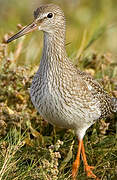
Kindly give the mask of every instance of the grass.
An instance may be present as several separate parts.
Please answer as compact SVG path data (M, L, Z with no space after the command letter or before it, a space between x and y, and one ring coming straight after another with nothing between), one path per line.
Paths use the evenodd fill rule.
M12 0L10 5L6 0L2 5L0 20L2 26L0 36L2 40L0 47L0 180L38 180L71 180L71 174L72 164L75 159L77 148L77 138L72 130L61 130L57 129L45 122L35 109L30 100L29 91L30 86L33 76L37 69L39 63L38 60L40 58L42 47L42 33L36 33L31 36L21 38L9 46L2 42L9 36L5 33L12 29L15 31L16 24L20 22L20 17L22 23L27 24L25 16L31 19L29 15L29 9L24 7L19 3L14 11L15 0ZM60 3L65 11L67 18L67 24L68 28L67 35L67 43L66 47L68 53L76 66L89 73L102 84L107 91L112 95L117 97L117 72L116 49L116 26L111 26L112 24L116 24L116 13L117 7L114 1L94 1L92 2L83 0L79 5L79 6L72 1L68 3L66 9L61 1ZM95 123L92 127L88 129L87 133L84 139L88 161L92 165L96 166L94 173L102 180L117 180L117 146L116 142L117 136L117 126L116 122L117 116L115 113L111 118L104 119L99 122ZM78 179L83 180L87 180L82 161L79 170ZM10 14L5 14L2 10L10 8L9 12L13 12ZM6 28L5 18L9 16ZM108 24L106 21L109 16ZM76 33L79 35L76 37ZM27 3L26 0L23 2Z

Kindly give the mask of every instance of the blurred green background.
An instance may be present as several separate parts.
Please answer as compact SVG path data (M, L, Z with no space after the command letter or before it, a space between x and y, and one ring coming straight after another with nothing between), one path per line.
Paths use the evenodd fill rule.
M101 53L108 52L112 53L116 59L117 53L117 4L116 0L58 0L60 1L54 0L53 1L47 0L19 0L21 1L15 0L0 0L0 26L1 24L0 34L1 41L5 33L11 32L16 33L18 28L16 27L19 23L24 26L29 23L33 20L33 11L43 3L55 3L61 6L65 13L67 26L66 43L69 43L66 47L68 53L71 58L74 58L78 52L79 48L80 48L83 37L85 38L85 45L87 45L91 39L99 39L90 46L90 50L95 50ZM37 63L39 57L41 53L42 45L42 33L37 32L32 35L28 35L24 43L23 50L20 55L18 63L22 63L31 64L35 62ZM16 45L18 41L14 42L9 46L13 49L15 45ZM30 52L29 50L33 50Z

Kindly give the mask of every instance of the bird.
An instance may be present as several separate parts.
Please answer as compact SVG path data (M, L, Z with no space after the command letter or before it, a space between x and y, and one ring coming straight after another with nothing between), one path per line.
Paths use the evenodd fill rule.
M68 56L66 50L65 46L66 24L65 16L63 11L58 5L54 4L44 4L37 8L34 12L34 20L28 25L23 28L18 32L7 40L7 44L8 43L28 33L36 30L43 31L44 36L43 45L42 56L40 60L40 64L38 69L32 81L30 89L30 94L32 102L35 107L41 116L51 124L60 128L73 129L77 137L78 141L78 149L76 159L73 163L72 170L72 176L73 180L76 180L80 163L80 156L82 156L87 177L98 179L98 178L93 172L94 167L89 165L88 164L86 156L85 149L83 142L83 138L86 133L86 130L97 121L108 116L117 111L117 98L111 97L95 79L90 75L82 71L78 68L76 68Z

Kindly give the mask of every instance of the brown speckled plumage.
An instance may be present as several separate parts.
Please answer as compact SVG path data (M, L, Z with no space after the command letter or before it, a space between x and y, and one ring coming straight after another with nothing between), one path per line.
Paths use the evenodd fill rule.
M116 112L117 110L117 100L116 98L112 98L106 91L104 91L103 87L95 80L89 75L84 72L81 72L79 69L79 73L82 75L83 79L84 79L92 86L92 90L91 90L94 97L95 98L99 100L100 101L101 117L100 115L99 119L108 117L108 116L114 112Z
M74 162L73 167L72 173L73 179L75 179L78 167L79 167L80 151L82 154L86 172L89 177L97 178L91 171L92 167L88 166L82 140L84 136L87 129L96 121L100 119L108 116L112 113L117 111L117 98L111 98L108 93L104 91L101 85L90 76L84 72L82 72L75 67L69 59L66 52L65 47L65 19L63 11L57 6L52 4L44 5L37 9L34 13L34 19L33 23L27 26L22 30L8 40L7 43L25 34L38 28L44 32L44 44L42 56L39 68L33 79L30 91L31 97L32 102L43 118L52 124L64 128L69 128L74 129L79 141L79 147L76 161Z

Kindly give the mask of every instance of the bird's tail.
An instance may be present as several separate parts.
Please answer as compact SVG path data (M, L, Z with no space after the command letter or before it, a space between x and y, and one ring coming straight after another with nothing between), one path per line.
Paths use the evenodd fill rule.
M117 98L112 98L113 110L113 112L117 112Z

